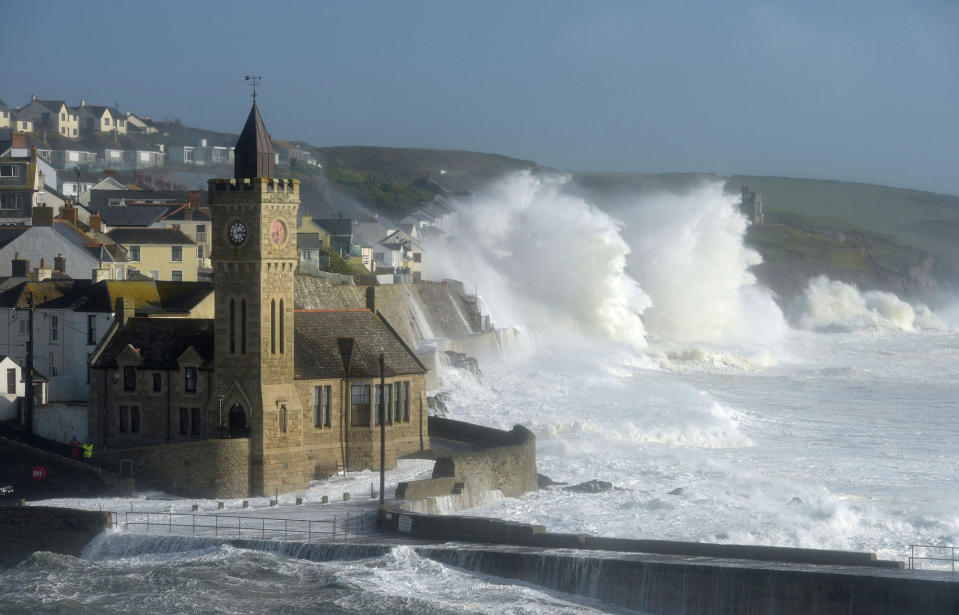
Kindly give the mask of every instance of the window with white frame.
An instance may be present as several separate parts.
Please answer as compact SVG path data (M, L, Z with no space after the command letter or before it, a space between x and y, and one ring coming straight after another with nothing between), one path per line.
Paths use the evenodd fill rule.
M182 262L183 253L182 246L172 246L171 251L171 261L176 262Z
M137 245L131 245L129 253L130 261L136 262L140 261L141 257L141 246Z
M20 173L19 165L11 164L2 164L0 167L0 177L19 177Z
M196 239L197 243L206 243L206 224L197 224L196 227Z
M55 315L50 315L49 320L50 323L49 340L50 343L57 343L59 339L59 316Z
M197 258L199 259L203 259L204 257L204 246L202 245L198 245L197 248Z
M171 273L171 280L179 282L179 281L183 281L183 274L182 270L172 270Z

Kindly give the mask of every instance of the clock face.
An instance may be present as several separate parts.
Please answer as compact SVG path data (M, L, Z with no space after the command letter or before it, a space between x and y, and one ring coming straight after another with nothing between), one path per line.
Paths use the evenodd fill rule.
M273 243L277 245L282 244L286 237L286 228L283 222L279 220L276 220L272 222L270 229L270 236Z
M247 236L247 229L244 223L240 221L234 221L229 228L229 238L232 243L237 245L243 243Z

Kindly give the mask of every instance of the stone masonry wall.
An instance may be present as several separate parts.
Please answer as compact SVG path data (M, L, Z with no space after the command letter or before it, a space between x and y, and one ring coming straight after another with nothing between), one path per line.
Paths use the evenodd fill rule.
M0 507L0 566L11 566L21 561L36 551L50 551L67 555L80 556L83 549L93 538L111 525L111 514L107 512L89 511L47 507L6 507Z
M437 417L429 417L429 432L431 437L471 443L478 450L468 451L454 451L436 460L432 480L401 483L397 489L397 498L434 497L450 495L450 482L436 479L453 478L462 483L472 492L477 494L498 489L507 497L515 497L538 488L535 457L535 436L527 429L517 424L510 432Z
M153 486L186 496L236 498L248 496L250 490L249 439L239 438L235 439L213 439L191 442L108 451L97 454L97 462L107 468L118 472L122 461L133 460L133 477L138 487Z

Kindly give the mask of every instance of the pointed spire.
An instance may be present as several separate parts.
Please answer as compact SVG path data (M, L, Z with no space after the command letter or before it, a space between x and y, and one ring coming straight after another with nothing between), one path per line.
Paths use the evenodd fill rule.
M259 177L273 178L275 153L270 136L266 129L256 104L254 103L240 136L235 147L235 178L239 179Z

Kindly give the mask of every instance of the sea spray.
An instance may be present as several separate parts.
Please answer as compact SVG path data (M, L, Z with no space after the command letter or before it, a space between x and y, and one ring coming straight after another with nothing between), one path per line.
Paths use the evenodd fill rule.
M798 324L801 328L818 330L897 329L905 331L914 331L918 329L942 329L949 326L925 305L912 305L892 293L881 291L861 291L854 285L829 279L825 276L818 276L810 281L803 294L797 301L793 309Z
M619 232L620 226L616 221L584 200L564 193L562 189L566 179L559 176L536 176L523 172L513 174L495 183L468 203L458 205L464 231L451 246L431 245L427 275L435 279L454 278L479 291L496 326L525 325L545 336L565 337L571 334L594 336L640 349L646 346L641 314L650 303L637 283L624 272L629 249Z

